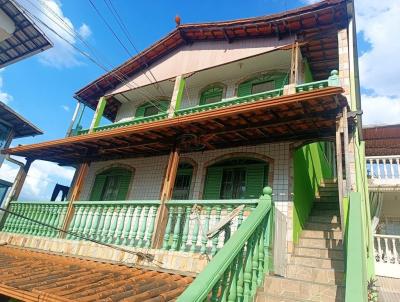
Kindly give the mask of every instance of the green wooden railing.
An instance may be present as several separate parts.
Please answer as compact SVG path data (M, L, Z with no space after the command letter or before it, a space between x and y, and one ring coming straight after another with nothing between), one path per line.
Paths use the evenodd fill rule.
M160 120L166 119L168 115L169 114L165 112L154 115L145 117L135 118L131 120L123 122L119 122L108 125L97 127L93 129L93 132L96 132L109 130L139 124L157 121ZM80 135L89 133L89 129L85 129L83 130L78 130L76 135Z
M163 249L175 251L194 252L198 252L204 254L215 255L222 246L237 229L248 215L258 204L258 199L243 200L239 199L237 200L171 200L166 204L168 208L168 220L164 236ZM213 237L212 239L208 239L206 235L210 227L217 225L217 223L225 218L232 210L241 205L246 205L226 228L217 236Z
M2 230L4 232L26 234L38 236L56 237L58 233L55 229L47 227L29 220L30 219L58 228L61 228L67 209L67 202L27 202L15 201L10 203L9 210L22 216L14 215L8 213L5 218ZM29 218L25 219L21 216Z
M273 219L273 209L271 197L272 193L272 188L265 188L263 196L260 197L257 207L240 226L232 236L212 259L205 268L182 294L177 301L179 302L222 301L252 301L258 287L263 283L265 274L269 266L269 253L271 242Z
M160 200L148 200L134 201L124 200L122 201L78 201L73 203L74 213L68 230L74 234L78 234L91 239L111 244L122 245L136 247L150 247L152 236L154 229L156 213L160 204ZM67 239L79 239L71 234L67 234Z
M346 217L346 225L344 237L345 241L346 267L346 280L345 301L367 301L368 292L367 291L368 282L367 271L367 260L368 254L367 247L368 237L367 239L366 223L370 223L368 218L365 223L363 215L364 212L361 194L357 192L351 192L349 198L345 211Z
M195 113L206 111L214 109L222 108L240 104L252 102L261 100L270 99L283 95L283 89L277 89L273 90L249 95L241 97L237 97L228 99L223 99L222 101L208 104L200 105L188 108L178 110L175 112L175 116L182 116Z

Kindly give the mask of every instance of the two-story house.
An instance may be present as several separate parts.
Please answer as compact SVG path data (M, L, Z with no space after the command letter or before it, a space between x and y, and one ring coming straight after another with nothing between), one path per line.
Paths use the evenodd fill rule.
M43 255L24 255L10 247L3 247L1 252L16 265L24 260L34 268L14 282L9 277L0 292L15 297L28 296L45 301L140 301L205 301L294 301L298 299L310 301L341 301L367 298L367 279L373 276L373 258L367 189L363 145L359 137L361 122L353 2L344 0L328 0L312 5L273 15L229 21L178 25L173 31L140 53L76 92L78 106L67 138L8 149L5 153L26 157L30 161L39 159L77 167L68 202L21 202L14 196L0 234L1 239L24 250L32 249L112 262L107 271L94 265L88 271L83 261L52 255L46 257L55 265L42 271L32 262L45 263ZM81 113L84 106L94 110L91 125L81 125ZM67 276L60 268L61 262L69 265ZM3 271L0 264L0 275L19 271ZM99 124L104 116L110 124ZM114 262L127 267L117 269Z

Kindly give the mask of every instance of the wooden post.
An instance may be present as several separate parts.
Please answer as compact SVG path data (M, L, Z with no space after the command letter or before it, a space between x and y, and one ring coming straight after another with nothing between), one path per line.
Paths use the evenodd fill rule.
M93 132L93 129L99 126L107 101L105 97L101 97L98 102L96 110L89 130L90 133Z
M89 163L85 163L81 164L78 171L77 172L76 180L73 186L70 199L68 205L66 215L65 215L62 229L66 231L68 228L71 219L73 215L73 202L79 199L80 194L82 190L83 185L89 169ZM64 234L60 234L61 237Z
M344 231L344 223L343 202L344 193L343 186L343 169L342 148L342 139L341 135L342 129L342 121L343 117L341 116L336 122L336 152L337 174L338 191L339 199L339 204L342 230Z
M162 246L164 234L167 222L168 214L168 209L166 205L166 202L171 199L173 191L179 162L180 154L178 149L175 145L171 151L169 157L167 168L165 174L160 196L161 202L160 206L157 212L155 227L155 230L153 234L152 243L152 248L159 248Z

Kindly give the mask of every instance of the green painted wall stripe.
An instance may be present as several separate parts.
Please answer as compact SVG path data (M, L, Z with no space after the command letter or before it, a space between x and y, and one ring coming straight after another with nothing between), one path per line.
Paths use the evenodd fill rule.
M91 129L93 129L99 126L101 119L103 116L104 110L107 103L107 101L105 97L101 97L99 100L94 117L91 125Z

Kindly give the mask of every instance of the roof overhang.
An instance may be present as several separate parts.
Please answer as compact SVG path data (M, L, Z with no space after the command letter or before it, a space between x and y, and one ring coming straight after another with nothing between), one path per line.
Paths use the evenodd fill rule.
M212 110L164 120L130 126L52 141L7 149L3 153L31 158L51 161L66 165L82 162L102 161L112 159L160 155L167 154L174 145L180 144L182 152L203 151L231 147L283 141L291 141L332 137L335 133L337 115L347 103L346 99L341 94L344 90L339 87L327 87L327 88L248 103Z
M347 23L347 13L346 0L326 0L315 4L277 14L260 17L235 20L231 21L180 25L168 35L111 71L100 77L75 93L75 98L95 110L99 98L121 84L121 78L128 78L143 71L156 61L184 45L202 41L218 41L225 40L230 43L240 39L247 39L273 37L277 39L296 34L300 42L304 41L301 48L303 52L308 59L311 69L316 80L327 79L330 71L338 68L337 29L345 27ZM107 118L113 119L113 113L105 111Z
M19 138L29 136L33 136L43 134L42 130L41 130L18 113L5 104L0 101L0 122L13 129L14 133L14 138Z
M366 156L375 156L396 155L400 155L400 123L395 125L374 126L368 127L363 129L363 138L365 141Z
M45 35L24 12L20 5L12 0L0 0L0 10L3 14L6 24L4 24L4 30L0 30L6 34L2 35L4 39L0 43L0 68L3 68L8 65L25 58L28 57L52 47L52 43ZM10 19L13 24L9 23Z

